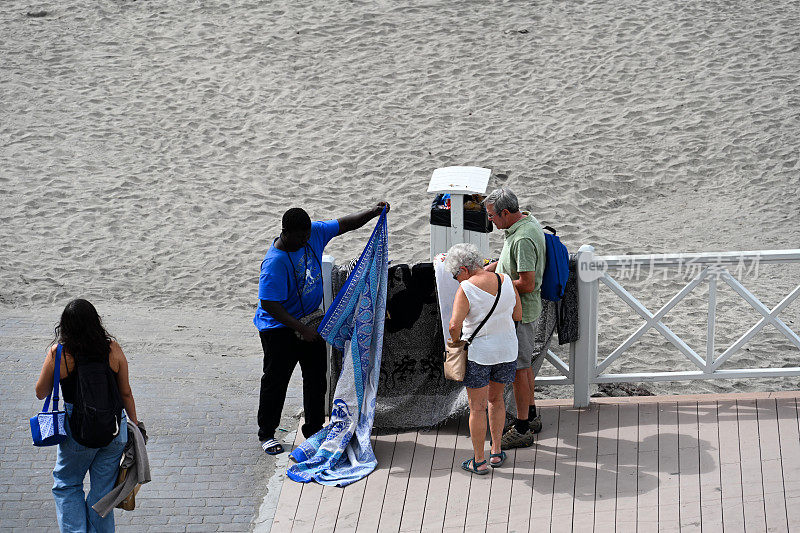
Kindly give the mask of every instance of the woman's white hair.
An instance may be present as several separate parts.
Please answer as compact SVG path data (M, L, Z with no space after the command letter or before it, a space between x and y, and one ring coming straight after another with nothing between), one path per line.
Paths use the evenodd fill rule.
M450 273L455 275L462 267L466 267L468 271L473 271L484 267L484 259L476 246L470 243L459 243L451 247L447 252L444 262L444 266Z

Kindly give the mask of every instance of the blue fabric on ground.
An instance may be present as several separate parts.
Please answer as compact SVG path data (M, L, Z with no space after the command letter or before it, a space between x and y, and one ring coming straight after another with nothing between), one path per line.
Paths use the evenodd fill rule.
M299 463L288 469L287 474L293 481L304 482L315 481L323 485L346 486L361 479L373 471L378 464L371 446L370 436L373 424L383 342L388 276L388 246L386 214L384 210L368 243L349 278L338 294L319 327L321 336L344 354L343 367L335 391L330 423L295 449L290 456Z

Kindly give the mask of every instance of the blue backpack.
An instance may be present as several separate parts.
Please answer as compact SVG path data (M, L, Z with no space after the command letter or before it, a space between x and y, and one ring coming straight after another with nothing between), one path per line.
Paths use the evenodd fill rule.
M563 297L569 274L569 254L567 248L556 235L556 231L551 226L545 226L542 228L552 233L544 233L546 246L546 261L541 286L541 298L547 300L558 302Z

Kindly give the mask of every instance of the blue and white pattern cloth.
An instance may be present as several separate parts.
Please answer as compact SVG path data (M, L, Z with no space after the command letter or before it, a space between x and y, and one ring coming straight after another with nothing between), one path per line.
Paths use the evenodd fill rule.
M319 328L321 336L344 354L342 370L335 391L330 423L295 449L290 456L298 463L287 470L287 474L292 480L305 483L315 481L321 484L343 487L361 479L376 469L377 461L371 446L370 437L373 424L383 342L388 278L388 245L386 213L384 209L368 243L351 274L326 314Z

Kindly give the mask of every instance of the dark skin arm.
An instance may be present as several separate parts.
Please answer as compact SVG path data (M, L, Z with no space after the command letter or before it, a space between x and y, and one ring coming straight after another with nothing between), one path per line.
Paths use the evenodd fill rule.
M386 207L388 213L390 208L388 202L379 202L375 207L361 212L345 216L337 220L339 224L339 231L338 235L361 228L363 226L368 222L382 213L384 207Z

